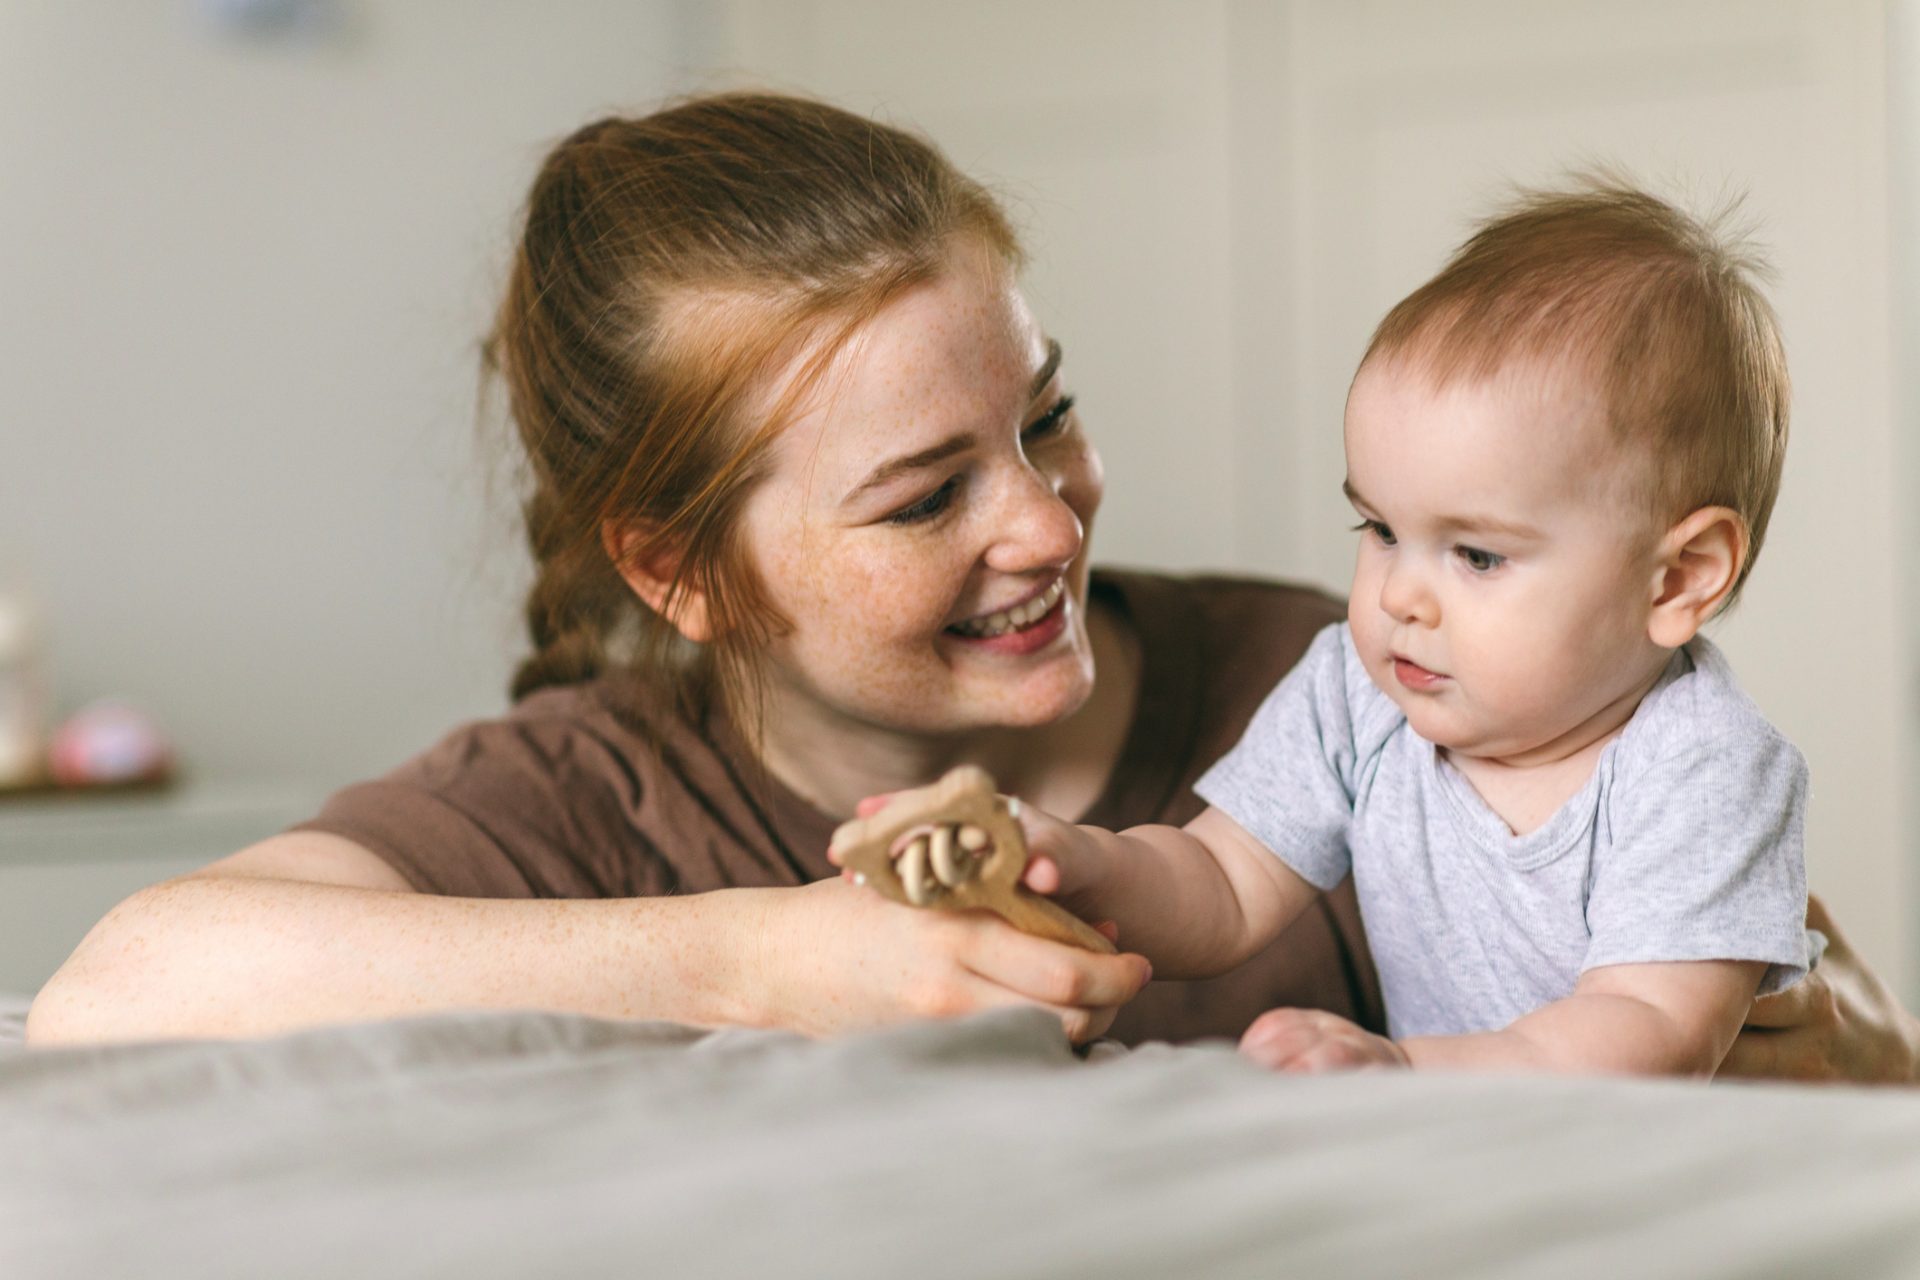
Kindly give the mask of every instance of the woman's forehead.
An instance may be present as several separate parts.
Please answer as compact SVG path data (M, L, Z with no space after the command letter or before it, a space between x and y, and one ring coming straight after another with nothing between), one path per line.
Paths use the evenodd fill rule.
M876 450L909 451L938 437L965 430L984 431L1002 420L1022 417L1032 397L1032 376L1048 359L1048 345L1014 283L1007 277L954 268L906 292L854 332L828 365L813 392L802 401L776 452L813 454L816 466L869 464Z

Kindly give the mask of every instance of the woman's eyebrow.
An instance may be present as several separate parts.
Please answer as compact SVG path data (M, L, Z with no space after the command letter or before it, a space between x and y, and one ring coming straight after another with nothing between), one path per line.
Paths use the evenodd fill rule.
M1062 362L1062 348L1058 340L1050 339L1047 346L1047 355L1031 384L1030 398L1037 398L1056 374Z
M977 442L976 437L971 432L959 434L926 449L884 462L846 494L843 505L851 502L865 492L884 483L900 474L929 466L972 448ZM1037 398L1057 373L1063 360L1060 341L1049 339L1047 347L1047 355L1030 383L1030 398Z
M927 467L954 455L972 449L978 441L972 432L962 432L928 448L884 462L846 494L842 506L850 503L867 491L885 483L900 474Z

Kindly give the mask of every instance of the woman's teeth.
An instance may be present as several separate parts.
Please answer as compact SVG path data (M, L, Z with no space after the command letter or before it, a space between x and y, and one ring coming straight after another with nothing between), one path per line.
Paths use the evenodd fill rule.
M986 638L1002 635L1025 628L1047 614L1059 601L1065 589L1065 580L1058 579L1045 592L1020 606L956 624L950 629L960 634L971 637Z

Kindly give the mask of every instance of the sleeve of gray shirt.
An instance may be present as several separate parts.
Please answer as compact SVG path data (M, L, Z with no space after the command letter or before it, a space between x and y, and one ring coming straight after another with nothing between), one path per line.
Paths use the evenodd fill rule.
M1323 628L1299 663L1266 698L1236 746L1204 774L1194 788L1200 797L1227 815L1305 879L1322 890L1332 889L1349 874L1351 861L1347 841L1354 800L1355 732L1350 709L1344 623Z
M1588 905L1590 943L1581 967L1719 959L1769 962L1759 994L1782 990L1807 974L1812 954L1804 925L1806 900L1802 831L1809 776L1804 757L1734 689L1711 680L1700 683L1714 695L1665 709L1663 729L1637 743L1639 761L1619 774L1602 818L1611 825L1609 848L1593 869ZM1704 665L1719 667L1718 654L1709 654Z

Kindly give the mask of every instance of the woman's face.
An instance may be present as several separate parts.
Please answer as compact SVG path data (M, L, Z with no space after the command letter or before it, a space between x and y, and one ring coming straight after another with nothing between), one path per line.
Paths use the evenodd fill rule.
M962 244L941 276L902 295L856 333L770 451L768 474L748 500L742 517L746 548L775 606L792 625L768 646L768 729L843 727L938 735L1051 722L1077 709L1091 691L1094 671L1085 615L1088 532L1103 491L1101 464L1063 391L1058 348L1044 338L1004 266L986 250Z

